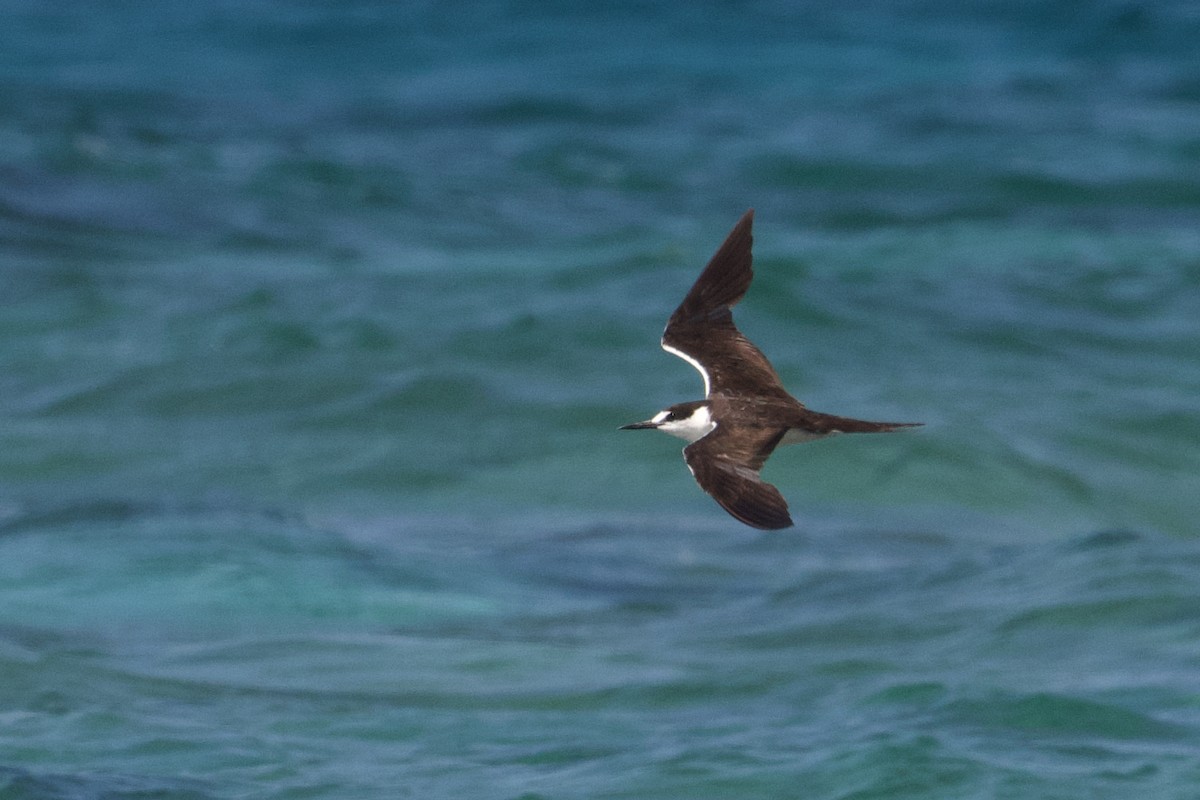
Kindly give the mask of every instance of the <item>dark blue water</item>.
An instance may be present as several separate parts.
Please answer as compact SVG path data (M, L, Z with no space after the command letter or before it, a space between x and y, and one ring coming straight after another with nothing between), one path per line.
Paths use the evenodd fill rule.
M0 3L0 796L18 798L1056 798L1192 798L1200 785L1200 140L1200 9L1193 2L561 4L545 3ZM799 398L819 411L927 423L917 433L836 439L776 453L763 474L789 498L797 528L767 535L738 525L693 484L673 439L614 430L703 391L695 371L656 347L663 323L729 228L754 206L757 279L736 317Z

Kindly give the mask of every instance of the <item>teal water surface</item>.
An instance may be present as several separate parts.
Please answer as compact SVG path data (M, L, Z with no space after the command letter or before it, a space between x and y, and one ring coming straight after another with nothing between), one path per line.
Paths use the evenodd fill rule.
M1200 776L1200 86L1195 69L1200 17L1192 3L726 3L584 6L562 3L213 3L40 4L11 0L0 10L0 694L0 797L27 798L1195 798ZM615 430L702 391L694 370L656 347L663 323L729 227L753 205L757 279L736 317L804 403L833 414L925 422L916 433L834 439L776 453L764 472L791 503L796 528L766 535L734 522L693 484L674 439Z

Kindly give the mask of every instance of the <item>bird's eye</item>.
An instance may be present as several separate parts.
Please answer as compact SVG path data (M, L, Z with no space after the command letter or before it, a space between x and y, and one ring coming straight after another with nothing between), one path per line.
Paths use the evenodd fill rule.
M674 412L668 412L664 420L665 421L673 421L677 418Z

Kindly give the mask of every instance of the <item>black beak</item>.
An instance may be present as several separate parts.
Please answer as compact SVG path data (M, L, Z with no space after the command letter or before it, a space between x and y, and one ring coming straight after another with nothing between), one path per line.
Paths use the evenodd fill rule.
M644 421L623 425L618 429L623 430L652 429L658 428L658 424L650 421Z

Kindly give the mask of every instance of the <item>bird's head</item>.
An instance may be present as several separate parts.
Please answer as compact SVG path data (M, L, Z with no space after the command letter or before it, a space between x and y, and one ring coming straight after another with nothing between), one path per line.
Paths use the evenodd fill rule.
M655 429L694 443L717 427L711 415L708 401L694 401L674 405L661 411L649 420L621 426L621 430Z

